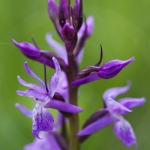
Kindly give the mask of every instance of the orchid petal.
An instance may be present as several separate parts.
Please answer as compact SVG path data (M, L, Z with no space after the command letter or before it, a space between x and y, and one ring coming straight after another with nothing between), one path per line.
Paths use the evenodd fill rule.
M32 127L32 132L33 136L38 137L36 138L41 138L39 137L39 133L40 131L44 131L46 132L53 129L53 124L54 120L52 115L51 115L49 111L46 110L43 106L41 102L37 102L33 110Z
M114 114L113 113L121 115L121 114L125 112L126 113L131 112L131 110L130 110L116 101L111 98L109 98L105 101L106 103L106 105L108 109L110 112L110 113Z
M79 65L81 63L83 56L84 51L85 50L81 49L78 54L76 58L76 63Z
M86 20L87 29L86 34L87 37L91 36L92 32L93 34L94 26L94 17L93 16L89 16ZM78 34L81 35L83 35L85 31L86 25L85 27L85 23L83 23L80 29Z
M33 142L29 144L24 147L24 150L35 150L33 149L38 150L61 150L61 149L54 137L52 132L46 132L48 133L43 133L43 139L40 139L36 138Z
M132 57L129 59L124 61L116 59L117 60L112 60L108 62L101 66L98 72L98 74L101 78L108 79L115 77L123 68L127 66L135 60L135 59L136 58Z
M80 85L88 83L96 80L101 79L101 77L99 77L97 73L93 73L89 75L80 79L78 79L72 82L72 85L75 86L80 86Z
M114 117L109 114L107 115L106 115L103 117L99 119L85 128L81 130L78 134L78 136L82 136L92 134L98 131L99 130L100 130L105 127L116 122L117 120L118 122L118 119Z
M17 94L21 96L26 96L30 98L38 100L42 102L45 102L46 101L48 96L47 96L43 93L41 93L35 90L30 89L25 91L19 91L18 89Z
M20 104L16 103L15 106L17 108L26 116L30 118L32 118L32 111L28 109L24 106Z
M63 96L64 99L67 100L68 100L69 96L68 91L68 84L66 76L67 75L63 72L62 72L60 77L58 86L57 87L56 92Z
M111 97L110 98L114 99L120 94L126 93L130 88L131 86L131 82L128 82L127 86L121 87L109 88L111 89L106 90L103 95L103 98L104 102L107 98Z
M46 36L46 39L50 47L57 53L58 57L62 58L65 62L67 64L68 64L67 53L65 48L63 47L65 46L63 46L52 38L52 34L50 33L49 32Z
M35 84L29 83L28 83L21 79L20 76L17 76L18 82L23 85L30 88L31 89L33 89L37 91L40 91L41 93L45 91L40 87Z
M119 103L129 109L134 108L132 107L136 107L142 105L146 102L146 100L143 96L142 98L122 98L119 100L118 101Z
M51 99L54 95L54 94L56 91L59 81L60 75L61 75L61 71L60 66L56 58L52 57L54 58L52 58L54 63L56 72L54 73L50 80L49 87L49 91Z
M27 62L25 62L24 65L24 67L26 71L29 75L33 77L41 84L44 89L45 87L45 85L43 81L30 69Z
M74 105L70 104L60 101L54 100L52 100L48 102L45 106L45 108L52 108L57 109L61 111L73 113L77 113L82 112L82 108L79 107Z
M120 121L119 121L114 124L114 132L119 139L123 141L123 143L127 146L132 146L130 145L135 144L137 146L136 138L133 130L129 122L124 119Z

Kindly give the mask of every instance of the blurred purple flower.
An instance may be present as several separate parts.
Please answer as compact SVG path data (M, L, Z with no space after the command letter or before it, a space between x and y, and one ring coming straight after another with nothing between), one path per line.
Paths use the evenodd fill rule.
M35 139L32 143L28 144L25 146L24 145L24 150L62 150L62 149L56 140L54 136L52 131L48 131L47 133L43 133L42 138L42 139L35 138Z
M112 60L106 63L100 67L94 66L90 66L85 69L81 70L81 72L83 71L82 75L84 75L84 71L86 75L87 74L87 75L75 80L75 81L72 82L72 85L75 86L79 86L83 84L84 84L97 80L103 79L107 79L115 77L124 67L128 65L134 60L135 60L133 56L132 58L129 59L124 61L120 60ZM88 72L88 74L86 73Z
M45 79L45 83L29 68L27 63L24 64L25 69L27 73L33 77L40 83L42 87L39 86L35 84L29 83L28 83L23 80L18 76L17 78L18 78L19 83L27 87L29 87L29 90L23 91L17 91L17 94L21 96L27 96L33 99L36 99L36 103L32 113L25 108L24 106L17 104L16 107L20 109L20 111L24 113L26 116L31 117L32 117L32 133L34 136L39 138L39 136L38 135L40 131L48 131L53 129L53 124L54 120L52 115L51 114L45 107L50 108L59 109L57 110L73 113L78 113L82 111L82 109L78 107L61 101L55 100L53 100L53 97L56 91L58 85L61 72L60 66L57 60L53 57L52 59L54 63L56 71L52 77L51 77L50 81L47 86L46 80L46 76Z
M88 125L84 128L78 133L78 136L82 136L91 134L98 131L107 126L111 124L114 124L114 132L119 139L123 141L123 142L126 146L130 146L134 143L137 149L137 143L135 135L133 130L129 122L123 118L123 115L128 113L132 111L130 109L134 107L139 106L145 103L145 98L125 98L118 100L118 102L117 103L114 99L120 94L122 94L128 91L130 87L130 84L126 85L128 86L122 87L112 88L105 91L103 95L103 99L105 106L105 108L99 110L99 112L105 112L107 111L109 113L106 113L90 124ZM89 119L93 119L95 118L91 118Z

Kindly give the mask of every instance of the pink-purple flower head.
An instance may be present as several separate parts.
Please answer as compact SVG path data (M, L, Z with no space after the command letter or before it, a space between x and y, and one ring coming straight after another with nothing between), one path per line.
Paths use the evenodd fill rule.
M79 74L82 74L81 78L77 79L74 81L72 83L73 86L80 86L80 85L88 83L96 80L105 79L109 79L115 77L124 67L128 65L134 60L135 60L134 57L132 57L129 59L124 61L116 59L117 60L112 60L106 63L100 67L94 66L90 66L80 71ZM85 77L84 75L85 73Z
M36 100L36 104L31 114L24 106L20 105L17 104L17 108L19 108L21 112L22 112L29 117L33 116L32 117L32 132L34 136L39 138L38 134L39 134L40 131L48 131L53 129L53 124L54 120L52 115L51 114L45 107L50 108L59 109L57 110L73 113L77 113L82 111L82 109L78 107L61 101L55 100L53 100L53 97L56 91L59 81L59 79L61 75L61 71L60 66L56 58L53 57L52 59L54 63L56 71L51 78L49 83L47 85L46 81L46 77L45 79L45 83L29 68L27 63L24 64L24 67L27 73L31 76L35 78L41 85L41 86L31 83L28 83L21 79L20 76L17 77L20 84L21 84L29 88L28 90L24 91L17 91L17 94L21 96L26 96Z
M95 119L93 114L91 117L87 122L90 122L90 124L85 123L87 124L86 125L78 134L78 136L82 136L89 135L100 130L105 127L111 124L114 124L114 132L119 139L123 141L123 142L126 146L130 146L133 144L135 144L136 149L137 148L137 144L136 137L132 128L130 124L127 120L123 118L123 115L128 113L132 111L130 109L134 107L139 106L145 103L145 98L123 98L117 101L113 100L120 94L122 94L128 91L130 87L130 84L126 85L128 86L122 87L112 88L105 91L103 95L103 99L105 104L105 108L99 110L97 113L100 113L105 112L105 113L105 114L96 119ZM96 120L92 122L89 121L92 120ZM107 114L106 111L108 112Z

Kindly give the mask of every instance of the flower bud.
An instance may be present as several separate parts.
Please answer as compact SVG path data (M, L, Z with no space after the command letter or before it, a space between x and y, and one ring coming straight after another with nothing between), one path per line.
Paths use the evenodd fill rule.
M83 20L83 11L82 4L82 0L76 0L74 6L73 11L75 19L77 23L77 30L79 30L82 24Z
M75 35L75 31L73 26L68 23L66 23L63 27L62 32L65 40L70 41L72 41Z
M59 8L57 2L56 4L55 0L48 0L48 9L49 15L52 21L55 22L58 17L59 12Z
M29 43L25 42L23 42L19 43L12 39L12 41L21 51L24 55L32 59L38 59L36 58L40 57L40 50L33 45Z
M113 77L117 75L124 67L128 65L134 60L136 59L133 57L125 61L117 60L113 60L106 63L101 67L100 68L98 72L98 74L101 78L108 79Z

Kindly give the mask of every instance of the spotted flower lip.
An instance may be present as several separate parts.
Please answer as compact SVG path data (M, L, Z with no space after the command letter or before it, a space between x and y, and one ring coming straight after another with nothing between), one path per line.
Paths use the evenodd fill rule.
M43 131L40 136L42 136L42 139L36 138L35 138L33 142L28 144L24 146L24 150L32 150L34 149L39 150L43 149L41 150L57 149L56 150L68 149L68 147L65 141L61 135L62 134L59 134L58 130L60 129L62 125L62 121L63 115L59 112L58 111L58 115L56 123L52 126L54 126L53 131L49 131L45 133ZM24 106L20 104L18 104L18 103L14 105L25 115L30 118L32 118L32 111L28 109ZM56 140L59 139L60 143Z
M132 146L130 145L134 144L137 150L137 144L136 137L132 128L130 124L127 120L123 118L123 115L128 113L131 112L131 108L139 106L145 103L145 101L146 101L144 97L140 98L121 98L121 99L117 101L113 100L120 94L126 93L129 89L131 85L129 82L128 85L123 87L119 87L111 88L105 91L103 95L103 100L105 104L105 108L100 109L99 111L105 115L101 115L98 119L94 119L94 116L96 115L92 115L93 118L88 118L90 119L86 121L86 125L78 134L78 136L86 136L94 133L109 125L114 124L114 132L117 137L127 146ZM87 122L90 122L90 120L96 120L90 124L87 125ZM103 113L104 111L105 113L105 114Z
M36 100L36 103L31 116L31 114L24 106L17 104L16 103L16 107L20 109L21 113L22 112L29 117L33 116L32 117L32 132L35 137L39 138L38 134L39 134L40 131L48 131L53 129L53 124L54 120L53 117L49 111L45 108L47 104L50 104L46 107L49 108L53 108L58 110L67 112L72 113L78 113L82 111L82 108L66 103L61 101L53 100L53 97L56 91L59 81L61 75L61 71L60 66L56 58L53 57L52 59L54 63L56 71L51 78L49 83L47 84L45 78L45 83L29 68L27 62L25 62L24 67L27 73L31 76L35 78L41 85L41 86L31 83L28 83L23 80L18 76L17 78L18 78L19 83L29 88L28 90L24 91L17 91L17 94L21 96L26 96L28 97Z
M72 82L72 85L75 86L79 86L83 84L84 84L97 80L103 79L107 79L115 77L124 67L128 65L134 60L135 60L134 57L132 57L129 59L124 61L120 60L112 60L106 63L100 67L94 66L88 67L91 69L92 67L92 72L86 76L80 79L78 79Z

